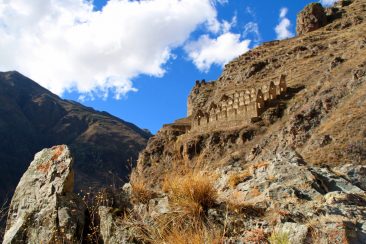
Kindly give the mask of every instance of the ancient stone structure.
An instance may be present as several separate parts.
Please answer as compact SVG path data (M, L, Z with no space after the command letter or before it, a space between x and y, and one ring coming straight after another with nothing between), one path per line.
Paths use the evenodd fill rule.
M238 90L224 94L216 101L211 102L207 110L199 110L192 114L192 130L198 130L206 128L214 129L226 126L226 127L230 126L241 125L248 123L254 118L259 117L265 110L267 106L277 99L277 97L283 95L287 91L286 80L286 76L282 75L278 83L276 85L272 80L268 85L264 85L261 87Z
M238 126L242 126L249 123L262 115L262 113L280 97L284 95L287 90L286 75L280 75L278 82L270 81L257 87L246 87L223 90L212 99L207 107L203 108L196 108L192 103L192 98L197 99L197 97L200 93L204 96L206 90L215 85L214 82L207 83L203 80L202 82L197 81L188 100L187 106L188 116L189 117L177 120L174 123L165 125L164 128L169 129L178 130L184 133L191 131L195 132L200 131L220 129Z

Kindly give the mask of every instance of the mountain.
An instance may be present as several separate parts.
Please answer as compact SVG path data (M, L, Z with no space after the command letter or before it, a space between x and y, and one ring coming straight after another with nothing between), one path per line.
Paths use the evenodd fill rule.
M0 72L0 195L2 199L11 196L20 178L27 168L35 153L46 147L62 144L67 144L75 155L76 185L77 189L93 186L103 186L120 183L120 179L126 179L131 166L141 150L145 147L150 134L134 125L124 121L105 112L100 112L72 101L62 99L21 74L14 71L12 72Z

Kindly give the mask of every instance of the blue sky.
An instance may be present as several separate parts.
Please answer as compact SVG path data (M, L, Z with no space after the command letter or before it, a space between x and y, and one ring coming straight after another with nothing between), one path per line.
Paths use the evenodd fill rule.
M26 0L18 0L17 3L7 3L0 1L0 34L5 37L0 40L0 70L18 70L52 91L67 99L77 100L83 104L107 112L155 133L165 123L170 123L185 116L187 97L196 79L214 80L219 76L225 63L240 54L263 42L292 37L295 32L296 14L307 4L315 1L295 0L260 1L256 0L162 0L140 1L96 0L89 2L78 0L65 0L59 3L49 0L35 0L30 3ZM324 0L329 4L334 1Z

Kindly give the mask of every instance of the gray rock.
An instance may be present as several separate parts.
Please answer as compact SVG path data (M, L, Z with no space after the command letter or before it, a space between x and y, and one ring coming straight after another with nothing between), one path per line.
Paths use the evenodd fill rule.
M325 199L327 204L333 204L338 203L347 202L348 198L347 194L343 192L335 191L334 192L330 192L325 195L324 196Z
M127 243L127 239L125 233L122 228L119 227L113 215L113 209L114 208L101 206L100 208L99 206L98 212L100 220L100 233L104 244L125 243Z
M361 189L366 190L366 166L358 165L347 164L342 166L334 168L333 170L337 173L346 177L352 184L356 185L361 188Z
M342 191L346 193L355 194L364 194L364 191L355 185L343 178L335 174L328 169L326 168L322 168L312 167L311 170L315 177L321 181L322 182L322 186L325 190L326 192L337 191Z
M166 195L166 197L160 198L155 198L150 200L149 203L148 208L152 217L167 213L170 211L170 210L168 198Z
M127 182L129 183L125 183L122 188L122 189L129 197L131 194L132 190L131 183Z
M73 192L74 175L72 169L72 164L73 160L67 146L62 145L46 149L36 154L34 159L20 181L13 196L9 210L5 235L3 243L54 243L59 241L63 243L77 243L82 242L85 224L86 206Z
M327 17L324 9L321 4L317 3L312 3L308 5L298 14L297 18L297 22L296 31L298 35L302 35L309 32L316 30L326 25L327 23Z

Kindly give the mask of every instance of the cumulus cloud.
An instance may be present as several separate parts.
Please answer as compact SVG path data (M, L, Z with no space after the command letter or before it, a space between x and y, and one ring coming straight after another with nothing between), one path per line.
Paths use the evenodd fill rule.
M208 34L204 34L199 37L198 40L190 41L185 44L184 49L190 59L201 72L208 72L212 65L217 65L222 66L238 56L249 50L250 40L241 40L244 38L239 34L231 33L232 28L237 25L237 17L235 14L230 21L223 20L222 22L217 21L216 28L209 28L216 37L212 37ZM248 25L247 33L255 31L255 26L252 26L250 30Z
M207 35L202 35L197 41L191 42L184 47L189 57L194 63L199 70L207 72L213 64L222 66L227 63L234 58L245 52L249 50L250 40L240 40L240 34L236 34L229 32L227 32L222 34L216 38L211 38Z
M334 4L337 0L320 0L320 3L324 6L330 6Z
M277 39L281 40L293 37L294 35L289 29L291 25L291 23L289 19L286 16L288 12L288 9L286 8L282 8L280 11L279 18L280 16L280 23L275 27L275 31L277 35Z
M17 70L30 77L57 94L61 94L68 90L74 90L86 94L107 96L112 92L117 99L130 91L135 91L131 80L141 74L159 77L164 75L164 65L172 56L172 50L184 44L195 29L202 24L211 25L212 31L218 33L232 23L220 23L216 17L215 2L210 0L153 0L145 1L109 0L106 6L100 11L94 12L91 1L77 0L64 0L60 1L48 0L0 0L0 70ZM246 48L246 42L240 42L238 35L224 34L213 40L203 37L196 43L191 45L192 55L195 47L205 50L200 56L198 63L205 68L210 62L223 64L224 60L218 56L224 52L236 53ZM209 54L207 50L216 46L215 54ZM212 45L206 48L199 44L204 42ZM213 56L210 61L204 61L205 57ZM225 44L233 46L228 49Z

